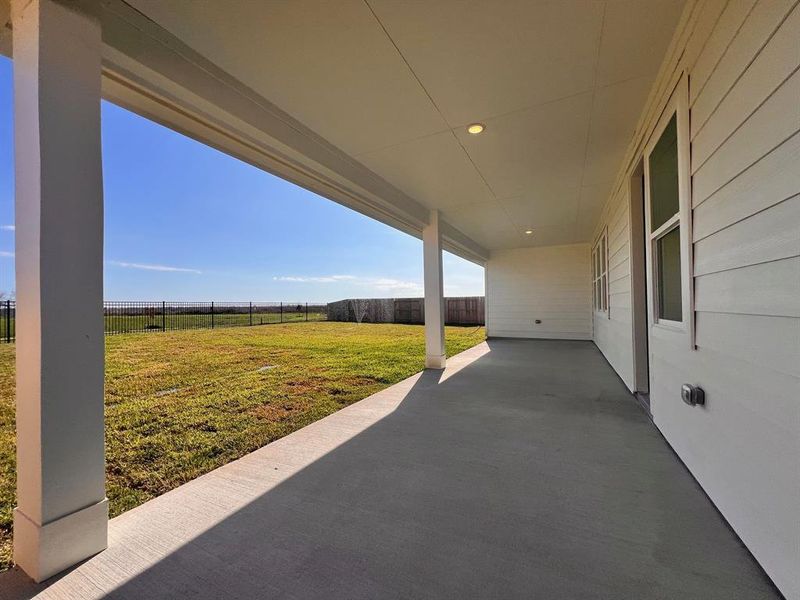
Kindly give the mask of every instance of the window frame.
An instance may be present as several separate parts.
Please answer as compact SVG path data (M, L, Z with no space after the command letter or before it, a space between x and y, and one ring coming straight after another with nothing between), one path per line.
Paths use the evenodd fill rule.
M694 330L694 298L692 264L692 228L690 140L688 95L688 79L685 73L680 77L643 151L645 210L648 301L651 327L679 333L688 337L691 349L695 349ZM678 211L657 229L652 232L652 205L650 175L650 156L674 115L676 120L678 177ZM680 233L681 293L681 321L659 318L658 260L657 242L677 227Z
M594 313L599 313L610 318L610 301L608 253L608 232L607 227L604 227L592 246L591 261L592 259L592 287L593 309Z

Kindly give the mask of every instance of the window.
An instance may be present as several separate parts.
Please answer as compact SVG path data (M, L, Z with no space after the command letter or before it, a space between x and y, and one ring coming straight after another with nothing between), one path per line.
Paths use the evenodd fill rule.
M607 237L607 230L604 229L601 235L597 241L592 251L593 298L594 311L608 313L608 260Z
M673 114L649 156L650 227L655 267L656 312L658 319L678 322L682 322L681 258L680 241L680 208L678 166L677 117Z
M648 281L653 322L680 331L693 333L693 316L691 304L691 235L690 230L691 212L689 194L688 87L684 76L670 99L645 151L646 211L649 264Z
M657 239L656 246L657 282L659 318L678 322L682 321L682 303L680 249L680 229L676 227Z
M677 137L677 124L676 115L673 115L651 153L649 157L650 202L651 206L651 232L655 231L679 213Z

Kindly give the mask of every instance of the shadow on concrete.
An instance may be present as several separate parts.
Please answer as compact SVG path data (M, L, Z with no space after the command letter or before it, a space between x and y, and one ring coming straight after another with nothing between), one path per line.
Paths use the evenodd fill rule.
M671 451L593 344L588 342L500 340L488 342L490 351L445 379L436 371L424 371L396 410L149 567L108 592L106 597L125 599L192 598L198 599L239 598L357 599L362 598L695 598L728 600L778 597L769 581ZM2 587L24 576L10 572L0 579ZM44 587L19 585L27 598Z

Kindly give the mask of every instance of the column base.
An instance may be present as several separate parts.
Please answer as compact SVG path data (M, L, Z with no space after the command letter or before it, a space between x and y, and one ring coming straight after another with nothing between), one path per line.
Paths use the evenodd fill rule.
M102 501L43 525L39 525L30 519L18 508L14 509L13 559L16 564L37 583L41 582L91 556L107 548L108 516L108 500Z
M425 366L430 369L444 369L446 366L446 355L442 354L443 355L426 355Z

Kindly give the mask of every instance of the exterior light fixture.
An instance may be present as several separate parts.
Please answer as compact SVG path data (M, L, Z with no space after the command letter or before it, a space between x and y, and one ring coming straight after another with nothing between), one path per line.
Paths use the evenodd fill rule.
M531 235L533 232L533 230L529 229L527 231L526 229L524 233L527 235Z
M467 132L473 135L476 135L481 133L485 130L485 126L480 123L474 123L467 126Z

